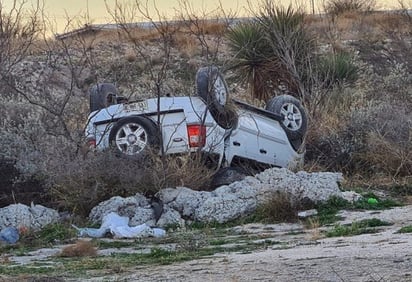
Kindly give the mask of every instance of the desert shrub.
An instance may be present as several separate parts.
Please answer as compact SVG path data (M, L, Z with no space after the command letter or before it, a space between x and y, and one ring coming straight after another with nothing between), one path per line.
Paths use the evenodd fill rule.
M309 200L299 197L299 195L294 195L288 192L282 191L276 191L267 199L265 203L258 207L256 213L257 214L256 218L265 222L294 222L298 220L298 211L305 209L314 208L314 203Z
M120 159L113 154L109 153L97 153L84 159L80 156L71 161L66 160L48 171L47 181L52 199L60 208L66 209L83 216L87 216L91 209L100 202L116 195L121 196L129 196L139 192L146 192L151 189L145 185L144 168L140 164L128 159Z
M213 166L207 165L208 159L204 158L201 153L195 153L193 154L169 155L162 157L157 155L152 157L154 160L150 168L150 172L153 186L158 190L164 188L171 187L184 186L196 190L207 190L210 185L210 181L214 172Z
M199 190L208 188L212 170L207 168L202 160L190 155L168 156L162 157L154 153L144 159L140 158L128 158L120 157L115 153L109 152L96 152L84 158L80 156L72 161L67 160L49 170L47 179L52 198L60 208L72 211L80 216L87 216L91 209L99 203L114 196L128 197L140 193L150 197L163 188L181 186Z
M355 64L353 59L350 54L344 52L335 53L329 54L322 56L316 66L318 67L317 71L316 71L322 86L327 88L332 87L335 85L339 86L345 83L351 83L355 82L358 76L358 68Z
M329 0L325 2L324 7L325 12L331 15L336 16L344 14L350 12L367 12L373 10L376 4L376 0Z
M408 105L397 105L387 102L378 102L352 109L348 115L340 119L341 122L337 128L329 128L328 132L324 131L318 136L320 138L311 141L308 145L308 159L316 159L319 164L327 169L344 171L349 174L355 174L372 175L378 173L382 173L393 176L405 176L411 173L412 150L411 143L411 132L412 126L410 122L411 117ZM396 115L387 114L396 111Z

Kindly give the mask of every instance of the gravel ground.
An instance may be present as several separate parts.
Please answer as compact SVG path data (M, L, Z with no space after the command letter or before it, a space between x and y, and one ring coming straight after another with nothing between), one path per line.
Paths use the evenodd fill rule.
M62 281L412 281L412 234L401 234L396 232L403 226L412 225L412 206L405 206L382 211L344 211L340 214L345 218L339 223L343 224L369 218L377 218L392 223L392 225L379 228L377 233L346 237L320 238L319 233L320 229L308 229L299 224L276 224L272 225L254 224L239 226L234 228L235 233L243 234L268 235L270 240L280 242L276 244L270 244L266 249L245 253L228 252L201 259L167 265L136 266L131 268L124 268L116 274L94 273L95 278L70 279ZM52 249L37 250L28 256L12 257L8 259L23 264L47 260L64 246L57 246ZM108 250L100 250L98 255L109 255ZM264 235L265 241L269 238ZM131 248L128 252L134 252ZM123 252L128 250L117 250Z
M288 238L287 244L275 245L266 250L245 254L233 253L221 254L208 258L163 266L137 267L119 275L109 277L89 279L89 281L230 281L412 281L412 234L403 234L397 233L400 227L412 224L412 205L378 212L342 212L346 219L341 222L346 223L367 218L377 218L389 221L394 225L383 227L380 232L373 234L365 234L356 236L316 239L316 230L307 230L306 234L294 235L287 235L287 230L297 230L298 225L279 225L275 227L252 225L240 227L244 231L252 233L267 232L272 228L275 238L282 241Z

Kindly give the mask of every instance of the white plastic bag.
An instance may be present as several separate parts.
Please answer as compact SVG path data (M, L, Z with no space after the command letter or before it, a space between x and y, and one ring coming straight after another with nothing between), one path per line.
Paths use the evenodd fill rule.
M107 233L111 233L115 238L126 238L149 237L162 237L166 234L165 230L158 228L152 228L146 224L142 224L137 226L131 227L129 225L129 218L120 216L116 212L111 212L103 217L101 226L99 229L91 228L79 228L74 226L78 231L78 235L82 237L90 237L97 238L104 237Z

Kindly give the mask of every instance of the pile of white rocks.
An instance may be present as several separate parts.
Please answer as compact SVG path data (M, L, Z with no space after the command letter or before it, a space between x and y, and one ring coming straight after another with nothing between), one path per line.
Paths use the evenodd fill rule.
M315 173L300 172L295 173L283 168L271 168L253 177L248 176L244 180L220 187L213 191L195 191L185 187L169 188L161 190L157 195L159 200L155 206L151 200L140 194L125 198L117 196L101 203L92 209L88 218L93 222L100 223L105 215L113 212L119 215L129 217L129 226L136 226L144 223L150 226L156 226L163 227L172 225L183 226L188 222L215 222L224 223L253 213L259 205L268 200L272 194L280 190L300 199L305 199L316 203L328 200L331 196L345 197L344 193L339 189L340 183L343 179L340 173L321 172ZM11 226L18 227L22 226L32 229L37 230L48 224L58 222L60 217L57 211L38 205L27 206L20 204L16 204L0 209L0 229Z
M188 221L224 223L253 213L258 205L263 203L277 191L282 191L301 199L305 199L316 203L328 200L331 196L346 197L339 188L340 183L343 179L342 174L326 172L311 173L303 172L294 173L284 168L271 168L253 177L247 177L243 180L228 185L222 186L211 192L193 190L185 187L169 188L161 190L158 194L163 212L158 220L149 200L139 194L128 198L114 197L98 205L92 209L89 217L92 222L100 222L105 215L113 211L120 215L130 217L130 225L148 224L162 227L170 225L182 226Z

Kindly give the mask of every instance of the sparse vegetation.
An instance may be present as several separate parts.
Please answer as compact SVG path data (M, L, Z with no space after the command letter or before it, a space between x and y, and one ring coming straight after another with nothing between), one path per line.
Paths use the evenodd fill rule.
M286 192L280 192L280 191L272 194L262 206L258 207L255 213L255 219L265 223L282 222L296 222L298 219L298 211L311 208L315 205L312 203L305 203L303 199L301 199L297 196Z
M372 218L372 219L363 220L358 222L353 222L352 224L348 225L335 225L335 227L331 230L326 233L327 238L328 237L351 236L353 236L362 234L375 233L379 231L374 227L387 226L392 224L376 218Z
M333 16L346 15L344 14L363 12L368 12L372 11L375 7L376 5L376 1L374 0L327 0L329 1L325 1L324 8L325 11L329 14Z
M412 226L410 225L406 226L405 226L399 229L398 233L412 233Z

